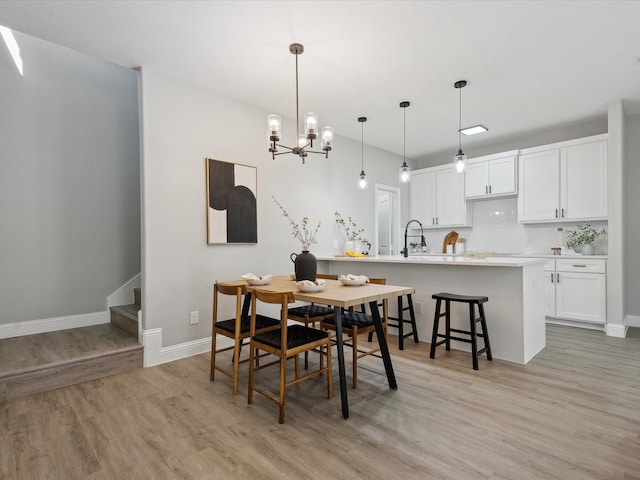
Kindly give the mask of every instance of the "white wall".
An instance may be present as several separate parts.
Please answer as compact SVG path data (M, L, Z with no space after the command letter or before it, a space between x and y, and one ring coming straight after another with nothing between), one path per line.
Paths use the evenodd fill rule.
M271 160L266 139L266 112L182 81L143 68L141 72L141 110L143 138L143 329L162 328L163 346L180 344L209 336L212 305L212 286L215 280L234 279L247 272L259 274L292 272L293 266L288 255L300 251L300 243L291 236L288 223L271 198L274 194L293 218L299 220L306 215L311 223L322 222L318 243L310 250L318 255L338 253L332 246L336 234L334 216L336 209L345 217L350 216L363 227L368 238L373 238L374 218L374 182L398 186L397 176L401 158L390 153L365 147L365 167L370 187L363 191L356 188L360 170L361 144L338 136L328 159L318 155L309 155L305 166L294 155L283 155ZM258 245L206 245L205 157L257 166ZM284 121L283 144L292 143L295 124L283 116L288 112L280 112ZM200 310L200 325L189 325L189 311ZM361 127L356 118L368 112L353 111L353 131L358 134ZM322 108L317 110L322 126ZM384 120L369 118L368 123Z
M24 76L19 75L4 45L0 48L0 303L0 324L8 325L106 311L106 297L140 271L140 195L137 85L135 72L14 31L24 59Z

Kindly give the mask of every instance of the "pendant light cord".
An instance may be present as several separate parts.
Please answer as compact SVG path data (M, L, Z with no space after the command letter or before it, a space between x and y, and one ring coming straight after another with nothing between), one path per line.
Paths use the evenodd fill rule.
M298 80L298 58L299 54L297 52L295 55L296 84L296 137L295 144L297 145L299 141L299 129L300 125L299 118L299 103Z
M461 151L461 106L461 94L462 88L457 89L459 90L459 151Z
M406 164L406 108L407 107L403 108L403 165Z
M361 122L361 156L361 169L363 173L364 171L363 167L364 161L364 122L365 121Z

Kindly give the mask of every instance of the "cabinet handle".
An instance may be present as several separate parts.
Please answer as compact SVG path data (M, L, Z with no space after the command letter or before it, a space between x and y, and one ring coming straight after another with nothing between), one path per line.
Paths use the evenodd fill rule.
M557 273L556 276L556 283L559 283L560 281L559 273Z
M436 225L438 225L439 221L438 217L436 217Z
M565 215L564 214L564 208L562 208L561 211L561 216L563 219Z
M571 266L576 267L586 268L588 266L586 265L579 265L575 264Z
M555 218L558 218L558 210L556 207L555 212Z
M549 274L551 275L551 283L554 283L554 273Z
M485 194L488 194L489 193L488 186L485 186Z
M489 186L489 194L493 193L492 192L492 188L490 184Z
M436 224L435 219L435 217L432 217L432 225L435 225Z

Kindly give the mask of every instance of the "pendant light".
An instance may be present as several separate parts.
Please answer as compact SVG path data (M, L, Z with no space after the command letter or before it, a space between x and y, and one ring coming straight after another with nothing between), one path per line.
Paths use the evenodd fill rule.
M406 108L410 106L410 102L406 101L400 102L400 107L403 108L404 125L403 128L403 163L399 171L399 179L401 183L406 183L410 182L410 169L406 163Z
M461 80L454 83L454 87L459 90L459 148L457 153L454 157L453 162L458 173L463 173L465 166L466 156L463 152L461 146L461 93L462 89L467 85L467 81Z
M361 169L360 176L358 184L360 189L365 189L367 184L366 180L366 176L364 170L364 122L368 121L366 117L359 117L357 121L361 123L361 149L362 153L361 158Z

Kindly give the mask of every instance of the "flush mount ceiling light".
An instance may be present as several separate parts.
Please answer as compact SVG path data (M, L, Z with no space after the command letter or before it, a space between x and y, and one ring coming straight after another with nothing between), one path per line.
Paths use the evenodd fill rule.
M453 162L455 166L458 173L463 173L465 166L466 156L463 152L461 146L461 89L465 87L468 83L464 80L461 80L454 83L454 87L460 91L459 100L459 148L457 153L454 157Z
M304 117L304 134L300 135L298 83L298 56L303 53L304 49L303 45L296 43L292 43L289 47L289 51L295 55L296 89L296 130L297 146L293 147L289 147L279 144L281 133L281 117L274 114L268 116L268 135L270 143L269 150L272 154L274 160L276 155L291 153L299 156L304 164L308 153L324 154L328 158L328 152L332 149L333 131L332 127L326 127L322 128L321 145L322 151L314 151L306 148L313 148L313 140L317 139L318 125L318 119L315 113L307 113ZM287 150L283 152L278 152L278 146Z
M359 117L357 121L361 123L361 146L362 144L361 169L360 176L358 184L360 189L365 189L367 184L366 180L366 176L364 170L364 123L368 119L365 117Z
M406 163L406 108L410 106L410 102L406 101L402 101L399 105L403 110L403 115L404 119L403 126L403 163L399 171L399 179L401 183L406 183L410 182L410 169Z
M465 134L463 135L469 136L481 133L487 132L488 130L487 128L481 125L474 125L476 126L468 127L464 128L460 130L460 133Z

